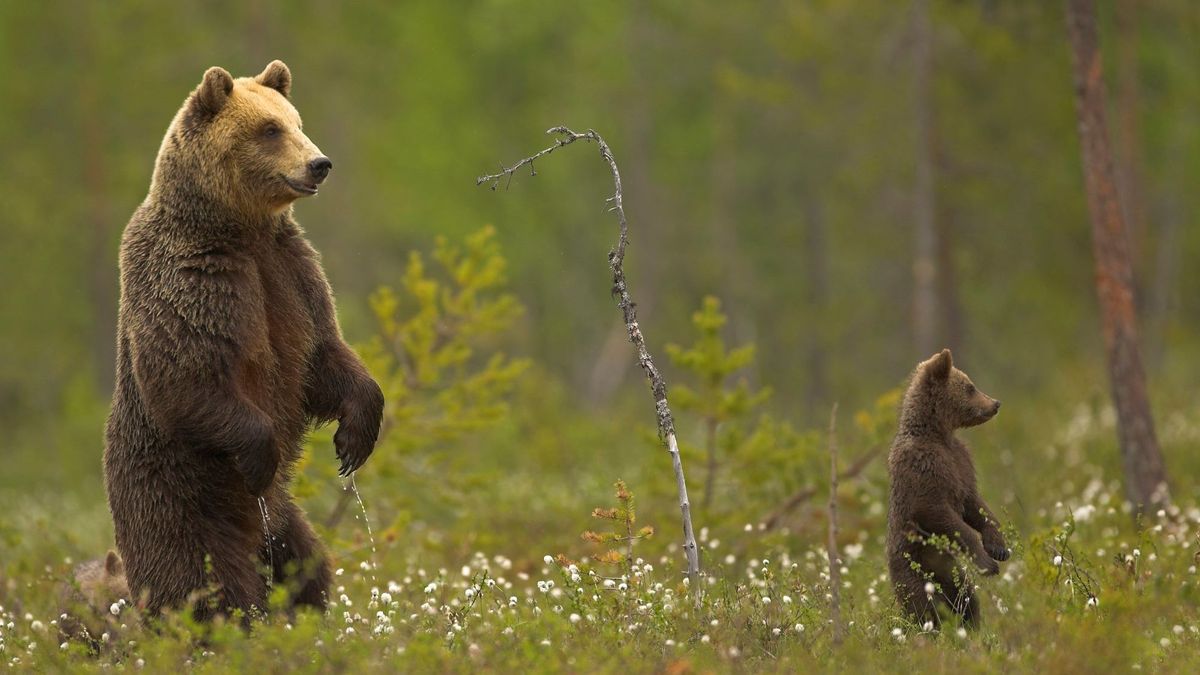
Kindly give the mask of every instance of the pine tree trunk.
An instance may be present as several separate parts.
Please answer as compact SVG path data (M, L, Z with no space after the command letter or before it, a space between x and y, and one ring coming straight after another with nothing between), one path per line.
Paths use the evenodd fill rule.
M1138 351L1132 273L1127 236L1116 186L1105 118L1105 93L1098 41L1096 14L1093 0L1067 0L1068 31L1072 49L1079 132L1088 204L1091 220L1096 274L1095 279L1103 323L1103 332L1114 403L1117 415L1119 441L1123 457L1129 499L1139 510L1167 502L1166 471L1155 433L1146 387L1143 367Z

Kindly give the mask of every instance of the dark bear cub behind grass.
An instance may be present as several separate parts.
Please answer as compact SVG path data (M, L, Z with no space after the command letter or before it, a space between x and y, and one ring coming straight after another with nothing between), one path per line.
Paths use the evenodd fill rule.
M953 367L952 354L947 348L917 366L903 400L898 429L889 454L890 496L888 544L889 569L896 596L909 618L922 625L941 626L937 606L948 606L969 627L978 626L981 616L970 572L960 561L964 556L986 576L999 572L999 562L1008 559L1009 552L994 516L978 492L974 467L968 447L954 436L955 429L982 424L996 415L1001 403L978 390L964 372Z

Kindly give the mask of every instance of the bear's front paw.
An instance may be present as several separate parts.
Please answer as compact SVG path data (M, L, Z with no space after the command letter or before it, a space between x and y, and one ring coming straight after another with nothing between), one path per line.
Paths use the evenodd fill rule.
M999 563L995 560L990 558L985 562L980 560L980 565L981 573L985 576L991 576L999 574L1000 568Z
M996 545L985 546L985 549L990 556L996 561L1003 562L1009 559L1012 551L1001 543Z
M378 385L372 379L363 384L363 393L351 414L342 418L334 438L336 454L340 462L339 475L344 477L354 472L364 464L373 451L380 430L383 408L383 395Z
M993 560L1004 562L1009 559L1011 555L1011 550L1007 547L1003 537L998 531L993 530L987 533L983 538L983 543L985 550Z
M344 422L337 425L337 434L334 434L334 447L337 451L337 459L341 460L342 464L337 471L338 476L346 477L358 470L360 466L366 464L367 459L374 450L374 444L379 433L378 426L372 427L360 422L355 424Z

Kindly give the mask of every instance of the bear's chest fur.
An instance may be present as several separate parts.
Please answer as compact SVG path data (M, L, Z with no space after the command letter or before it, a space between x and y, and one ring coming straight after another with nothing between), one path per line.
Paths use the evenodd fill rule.
M293 447L304 431L304 388L312 355L315 350L315 328L311 311L305 298L297 270L297 262L290 251L272 239L255 247L251 251L251 273L247 278L253 316L244 328L246 331L238 381L248 399L271 416L285 447Z

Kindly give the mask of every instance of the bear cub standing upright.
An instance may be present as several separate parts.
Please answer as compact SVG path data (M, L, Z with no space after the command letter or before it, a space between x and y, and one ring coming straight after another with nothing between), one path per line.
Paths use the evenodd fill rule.
M932 536L944 537L987 576L999 572L999 561L1008 560L1009 553L995 517L978 492L974 467L968 447L954 436L955 429L982 424L996 415L1001 403L978 390L964 372L954 368L950 350L945 349L917 366L903 399L898 430L889 453L889 472L891 483L887 548L889 570L896 596L909 618L922 625L940 626L937 605L948 605L969 628L980 622L980 607L967 570L962 569L952 552L930 540Z
M221 67L210 68L176 114L160 146L148 194L123 232L120 255L121 290L118 323L116 383L106 434L104 465L107 495L130 593L152 615L165 608L190 606L199 620L240 610L246 618L267 606L267 575L290 592L291 603L324 608L331 575L326 553L288 489L305 433L315 423L339 421L334 441L343 476L359 468L372 452L380 428L384 395L341 336L330 291L317 254L292 216L292 203L316 192L333 165L303 132L300 117L289 99L293 77L285 64L274 60L260 75L235 79Z

